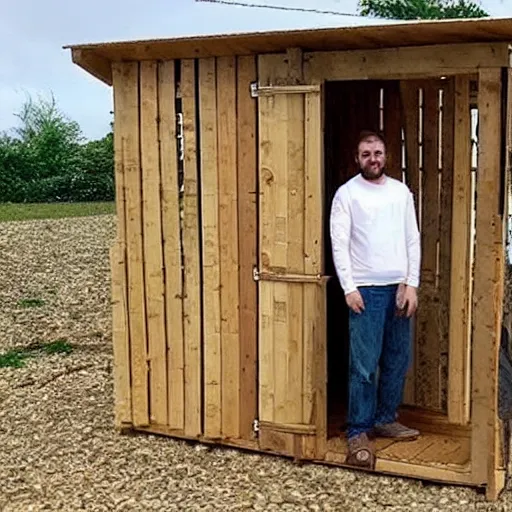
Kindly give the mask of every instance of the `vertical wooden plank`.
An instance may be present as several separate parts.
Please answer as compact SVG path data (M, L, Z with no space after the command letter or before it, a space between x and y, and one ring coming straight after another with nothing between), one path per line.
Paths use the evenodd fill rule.
M116 197L117 237L111 251L113 318L114 387L115 391L115 423L118 428L125 424L132 424L130 376L130 345L128 324L126 240L126 214L125 177L123 155L124 157L124 135L123 118L127 101L129 105L130 98L126 96L123 66L116 63L112 66L113 79L115 120L114 125L114 146Z
M275 240L271 265L274 271L286 272L288 252L288 222L292 219L288 219L288 127L287 95L281 95L270 98L274 105L273 156L275 166L272 170L275 190ZM274 355L274 421L280 423L287 423L287 394L289 390L287 385L289 372L288 347L289 325L289 315L288 284L276 282L273 286L274 290L273 307L274 335L273 345ZM277 339L282 341L276 343Z
M125 250L124 242L116 241L110 251L110 255L112 282L112 330L114 363L113 367L115 403L115 424L117 428L132 424L131 402L130 375L129 340L126 295Z
M238 246L238 228L237 169L236 62L234 57L217 58L217 96L218 140L219 198L220 253L221 315L222 391L222 430L223 436L234 438L239 437L240 399L239 390L240 368L239 321Z
M142 189L144 258L149 366L150 422L162 425L167 424L167 383L165 322L164 313L164 295L161 216L160 203L160 178L159 157L157 85L157 63L153 61L144 61L140 64L141 140Z
M304 272L309 275L324 274L323 250L324 244L323 234L324 228L323 206L324 202L323 141L321 137L322 131L322 102L320 93L306 94L305 103L305 161L304 168L305 182L304 205ZM325 293L325 289L314 284L304 284L304 298L303 321L304 340L303 359L303 372L302 423L309 424L316 422L318 427L318 418L314 418L315 390L318 385L324 388L325 382L321 384L315 381L315 355L322 343L321 338L326 336L326 321L325 316L318 316L318 302L322 302L322 293ZM325 404L316 403L316 411L318 415L325 415Z
M423 174L421 240L422 249L421 266L421 279L422 283L419 292L419 300L422 305L417 314L417 332L416 383L416 403L427 408L439 409L441 404L440 379L440 353L439 332L437 308L437 288L436 284L437 270L437 248L439 237L438 153L439 137L438 110L438 87L433 83L426 82L423 89L424 93L423 140Z
M276 227L276 190L273 173L276 166L274 144L276 127L274 121L274 97L267 96L258 98L259 134L259 199L260 203L259 212L259 270L268 271L273 261ZM259 341L258 345L259 361L258 375L259 389L259 417L260 421L274 422L274 312L274 283L267 281L260 281L258 285L259 309ZM258 68L258 77L260 85L267 85L273 81L272 72L273 67L271 56L259 57Z
M473 306L473 340L472 407L472 436L471 445L473 478L475 483L489 483L492 488L496 462L497 394L498 360L501 328L504 268L503 217L500 213L502 129L501 114L501 69L479 69L479 160L477 182L475 265Z
M447 413L448 393L448 361L449 351L450 291L451 254L452 208L454 160L454 82L451 78L443 84L442 111L441 162L442 170L439 184L440 188L440 227L439 250L438 289L439 296L438 311L441 372L440 385L442 398L441 403L441 409Z
M454 119L455 125L453 137L453 194L451 248L450 293L449 335L448 417L451 422L463 424L469 420L470 401L469 396L470 388L467 382L470 371L470 340L471 310L469 302L469 293L471 274L470 252L471 234L471 124L469 102L470 89L468 76L459 76L454 78Z
M146 315L144 285L143 254L142 227L140 150L139 127L139 64L134 62L119 64L121 72L124 92L123 110L119 112L118 123L122 126L123 156L125 179L126 219L127 268L128 282L128 316L130 336L130 349L133 423L135 427L149 425L148 367L147 362L146 327Z
M125 174L123 156L124 140L123 127L125 104L130 99L126 97L126 91L124 79L124 66L117 62L112 64L113 90L114 116L114 158L115 180L116 191L115 194L117 227L117 240L126 242L126 203L125 180Z
M287 228L286 232L287 251L285 268L287 273L303 274L305 266L305 124L305 106L307 95L301 94L284 95L287 103L287 173ZM287 421L293 423L301 423L303 418L304 379L308 377L303 375L304 340L303 335L304 314L303 309L303 294L306 285L299 284L293 285L289 284L287 294L288 329L286 349L287 353L288 373L286 377L286 395L285 406ZM289 50L288 82L302 81L302 55L298 54L295 60L290 56L295 54Z
M165 297L168 386L168 424L171 429L184 429L184 358L183 335L183 278L181 264L180 211L178 173L178 160L176 139L175 86L175 61L159 62L159 98L158 103L159 109L160 165L162 189L162 219L163 257L165 277Z
M418 222L420 219L419 211L420 205L420 176L419 153L419 104L418 102L419 94L417 85L413 82L405 81L400 81L401 108L404 118L405 144L406 146L406 182L413 195ZM416 404L416 387L415 383L416 367L416 335L414 339L413 355L410 368L406 377L403 400L405 404L412 405Z
M221 436L221 326L220 297L220 258L219 235L219 182L217 162L217 120L216 65L215 58L199 60L200 133L201 183L202 202L203 264L204 285L203 289L204 321L204 432L207 437L215 438Z
M250 96L250 83L257 80L255 57L239 57L237 61L237 105L238 191L239 281L240 303L240 385L240 436L245 439L251 439L253 434L252 429L253 421L258 417L257 408L257 286L253 278L253 269L257 263L257 240L258 234L257 222L257 166L256 137L257 121L256 100Z
M201 365L202 358L201 349L201 306L200 302L201 286L200 266L198 188L197 175L196 104L195 94L196 90L195 61L191 59L181 61L181 84L185 150L184 161L183 233L184 279L184 339L185 347L184 351L185 405L185 434L192 436L197 436L201 434L201 406L202 402L201 379L202 370Z
M401 115L400 86L400 81L389 81L384 83L384 135L386 140L387 150L387 155L386 174L402 182L402 171L401 158L402 154L401 133L402 128Z

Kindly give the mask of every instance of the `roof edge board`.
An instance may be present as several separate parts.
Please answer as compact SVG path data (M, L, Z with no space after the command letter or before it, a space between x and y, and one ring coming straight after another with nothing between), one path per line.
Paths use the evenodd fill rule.
M432 26L447 25L483 25L491 25L502 22L508 22L512 24L512 18L492 18L448 19L438 20L409 20L401 21L397 20L389 21L378 24L337 26L317 28L310 28L261 31L209 34L182 36L171 38L157 38L130 40L124 40L89 43L85 43L65 45L63 49L76 49L91 50L106 47L114 48L118 46L124 46L128 44L145 44L201 42L222 39L226 40L242 38L247 39L263 37L285 36L291 36L310 33L315 33L319 35L335 31L346 32L356 31L363 32L386 29L391 30L398 28L410 28L414 27L425 30Z

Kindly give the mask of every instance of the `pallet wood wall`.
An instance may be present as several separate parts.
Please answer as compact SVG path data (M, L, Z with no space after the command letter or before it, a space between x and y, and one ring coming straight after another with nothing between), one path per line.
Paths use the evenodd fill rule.
M458 78L438 81L432 80L422 82L404 81L401 85L401 91L406 153L405 171L406 181L414 195L420 224L422 248L421 283L419 294L420 307L416 316L414 360L406 388L406 399L408 403L449 414L451 422L462 423L467 422L466 398L469 388L466 379L469 372L467 361L469 353L469 332L466 327L469 296L470 254L469 220L472 198L470 194L471 168L469 159L471 143L470 135L469 78Z
M117 241L111 251L113 277L115 376L117 425L154 428L190 437L223 438L252 440L252 421L257 417L256 364L256 288L252 270L256 262L257 225L256 210L256 103L250 95L250 83L256 79L256 59L241 57L160 62L118 63L114 64L116 170L118 225ZM179 158L176 117L181 109L183 117L184 159Z

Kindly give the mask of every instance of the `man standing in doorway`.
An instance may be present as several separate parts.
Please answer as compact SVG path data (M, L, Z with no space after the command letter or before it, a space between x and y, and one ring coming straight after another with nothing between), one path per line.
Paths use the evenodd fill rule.
M420 267L420 238L412 194L405 184L385 174L386 146L383 137L373 132L363 132L358 141L355 157L360 172L337 190L331 207L330 228L334 265L349 308L350 355L349 370L348 450L347 463L368 468L374 468L375 456L372 437L380 436L402 440L418 438L419 432L396 422L397 410L402 400L404 382L410 359L410 318L416 312Z

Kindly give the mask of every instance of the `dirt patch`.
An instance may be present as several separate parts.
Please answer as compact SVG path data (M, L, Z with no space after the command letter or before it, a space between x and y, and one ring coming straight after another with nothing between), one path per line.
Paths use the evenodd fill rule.
M168 438L146 435L122 436L113 427L110 285L108 250L115 234L115 220L112 215L72 219L1 224L0 243L2 262L0 269L0 351L64 338L73 348L70 354L42 354L27 359L25 368L0 368L0 511L153 510L223 510L355 511L502 510L512 506L512 494L506 493L498 504L486 504L482 495L469 488L432 485L405 479L371 475L320 465L297 466L285 459L228 449L206 447Z

